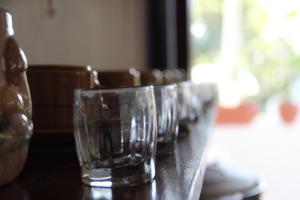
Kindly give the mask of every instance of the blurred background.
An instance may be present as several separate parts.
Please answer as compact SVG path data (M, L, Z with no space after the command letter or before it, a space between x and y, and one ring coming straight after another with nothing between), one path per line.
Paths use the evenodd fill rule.
M295 154L300 151L300 125L297 113L300 99L300 0L125 0L63 0L28 0L24 1L10 0L1 0L0 6L9 10L13 16L15 36L26 53L29 64L63 64L90 65L99 70L118 70L133 67L141 70L150 68L165 69L180 68L186 70L194 82L212 82L218 84L219 94L219 109L211 145L221 156L237 166L253 172L267 181L268 185L263 200L297 199L300 193L297 187L300 181L300 160Z
M210 1L204 0L193 0L190 7L191 13L190 22L191 44L191 58L192 76L195 81L201 81L205 80L217 82L220 88L220 101L222 105L233 106L246 101L256 101L264 111L269 101L276 97L284 101L290 100L294 102L299 102L299 95L297 91L300 75L299 69L300 59L299 55L300 51L300 42L298 37L300 30L297 25L300 19L300 1L282 1L280 0L275 2L267 0L258 1L250 0L214 0Z
M191 52L190 56L191 76L194 81L199 82L205 81L214 82L219 86L219 113L215 130L212 141L213 148L219 156L237 167L251 171L266 180L268 185L263 200L297 199L300 194L297 186L300 180L300 175L297 169L300 167L300 161L296 153L300 150L298 142L300 129L297 113L300 100L300 43L299 38L300 30L298 25L300 21L300 1L271 0L191 0L190 5L190 44Z

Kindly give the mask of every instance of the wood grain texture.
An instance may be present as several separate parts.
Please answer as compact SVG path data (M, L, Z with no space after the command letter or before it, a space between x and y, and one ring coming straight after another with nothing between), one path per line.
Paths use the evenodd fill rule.
M170 199L174 200L191 199L199 199L205 167L205 153L206 145L209 134L210 122L207 120L211 118L209 111L206 117L203 117L200 123L196 124L191 127L191 133L187 136L178 140L174 154L166 156L157 157L156 167L157 171L156 179L151 183L146 184L134 187L104 188L94 188L83 185L80 180L80 170L75 151L75 147L72 140L70 143L64 142L57 144L48 144L36 146L32 144L28 160L22 173L16 181L6 186L0 187L0 200L25 200L70 199L75 200L98 199ZM49 151L50 145L55 145Z

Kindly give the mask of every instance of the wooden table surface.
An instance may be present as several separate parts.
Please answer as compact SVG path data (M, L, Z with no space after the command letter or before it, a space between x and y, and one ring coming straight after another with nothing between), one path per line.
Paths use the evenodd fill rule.
M176 200L199 199L200 195L205 167L205 157L206 145L209 134L209 130L210 124L208 118L212 118L208 115L195 125L192 126L192 131L186 136L178 139L175 152L174 154L157 158L156 167L157 172L155 180L151 183L146 184L134 187L102 188L94 188L83 185L80 180L80 170L73 142L61 149L62 144L50 147L46 147L47 143L40 143L41 146L45 146L48 151L44 151L32 146L27 162L23 171L19 177L13 182L5 186L0 187L0 200L57 200L61 199L72 200L101 199L135 199L139 200L148 199L165 199Z

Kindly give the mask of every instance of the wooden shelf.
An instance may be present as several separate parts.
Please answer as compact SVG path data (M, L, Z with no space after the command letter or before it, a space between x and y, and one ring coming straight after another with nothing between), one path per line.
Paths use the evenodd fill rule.
M37 200L70 199L74 200L97 199L168 199L176 200L189 199L199 199L200 195L205 167L205 157L206 145L209 134L210 122L212 112L207 112L205 117L203 117L198 124L194 124L191 128L191 133L185 137L179 138L176 147L175 154L157 158L156 167L157 173L156 178L153 182L135 187L103 188L94 188L83 185L80 180L80 170L73 142L63 148L62 144L49 148L50 143L46 144L48 151L41 150L42 143L38 148L32 143L28 159L22 174L13 182L0 188L0 195L1 199L17 200Z

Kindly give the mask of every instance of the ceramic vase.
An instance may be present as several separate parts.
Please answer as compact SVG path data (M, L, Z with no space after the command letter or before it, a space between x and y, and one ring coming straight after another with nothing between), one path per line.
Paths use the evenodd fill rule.
M32 113L31 99L26 76L27 61L25 55L14 38L14 33L12 23L12 17L10 13L0 7L0 54L1 58L0 67L0 186L8 183L15 179L19 175L23 168L27 158L28 146L32 133L33 127L31 119Z

